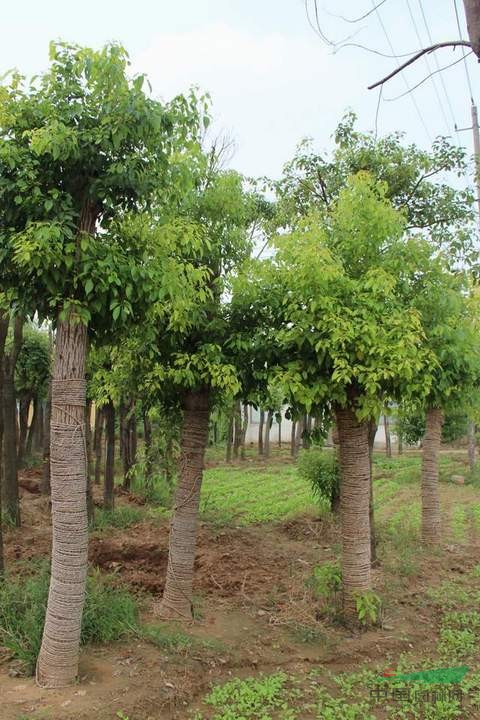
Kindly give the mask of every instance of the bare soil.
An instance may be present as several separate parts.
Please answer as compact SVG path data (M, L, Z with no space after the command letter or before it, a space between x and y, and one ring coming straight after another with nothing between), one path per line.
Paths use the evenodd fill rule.
M351 631L325 617L306 585L314 565L333 559L338 551L339 529L333 521L304 517L282 523L255 527L227 527L219 529L200 523L194 589L199 616L193 623L169 624L173 631L180 631L192 637L191 644L183 648L159 648L137 639L109 646L82 649L80 682L74 687L57 691L41 690L31 678L12 676L12 664L6 656L0 664L0 719L39 718L46 720L112 720L123 715L131 720L186 719L213 682L285 668L291 673L302 672L319 663L335 671L356 670L363 661L390 665L391 657L412 649L423 652L435 643L438 619L433 606L426 596L426 588L468 571L480 561L478 538L473 532L466 543L447 542L439 554L418 554L418 571L400 582L382 564L374 571L376 588L387 601L383 627L362 633ZM147 520L128 528L93 533L90 545L90 563L116 576L144 599L145 621L149 620L150 601L163 591L168 549L168 522ZM37 493L38 471L23 472L21 485L23 528L6 532L6 563L48 556L50 552L49 503ZM448 514L458 492L467 492L466 488L443 486L443 504ZM136 501L122 494L117 501L126 504Z

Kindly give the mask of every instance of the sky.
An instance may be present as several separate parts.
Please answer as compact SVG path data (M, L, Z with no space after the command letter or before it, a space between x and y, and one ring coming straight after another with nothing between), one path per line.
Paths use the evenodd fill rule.
M41 73L48 64L48 42L58 39L99 48L108 41L118 41L129 51L133 72L147 73L155 96L166 100L194 85L211 94L215 134L226 134L236 142L231 165L248 176L279 177L283 164L293 156L297 142L309 135L321 151L332 147L332 133L345 111L352 109L357 113L359 129L384 133L399 130L406 133L406 139L428 149L436 135L448 135L472 152L471 131L454 132L455 122L459 128L470 127L470 95L463 60L434 77L403 98L390 100L422 80L432 70L437 70L433 56L420 61L385 86L380 103L378 91L368 91L367 86L392 70L399 62L351 46L335 52L309 26L304 0L81 0L17 0L2 7L0 31L0 75L14 66L26 75ZM372 0L318 0L319 20L324 33L335 42L355 33L351 40L381 52L401 54L430 44L428 33L434 42L459 38L456 21L454 0L385 0L378 9L359 23L347 23L332 13L352 19L372 10ZM436 53L440 67L462 58L460 50L445 49ZM472 57L467 59L474 95L479 86L480 67ZM462 0L456 0L464 38L466 34ZM306 0L312 11L314 0Z

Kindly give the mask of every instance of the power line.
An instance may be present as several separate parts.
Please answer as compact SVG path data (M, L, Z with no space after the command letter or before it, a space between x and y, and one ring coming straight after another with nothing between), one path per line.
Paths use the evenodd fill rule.
M401 98L406 96L410 92L411 92L419 87L423 84L429 79L433 79L433 75L450 68L459 63L463 62L463 57L462 57L442 67L437 70L432 71L425 77L420 81L412 87L410 91L406 91L394 97L388 98L384 98L385 102L390 102L395 101ZM473 53L471 50L466 57L467 57ZM455 124L455 130L457 133L458 129Z
M345 22L353 24L361 21L369 16L374 13L376 9L382 6L388 0L381 0L377 5L357 18L350 19L338 14L328 12L328 9L326 12L330 15L337 18L341 19Z
M466 61L466 57L464 49L462 47L462 51L466 76L467 80L467 84L469 91L470 95L471 103L474 104L473 93L468 66ZM456 18L456 21L459 34L459 37L461 37L461 29L459 16L457 4L456 0L453 0Z
M452 119L454 127L458 126L455 119L455 116L447 89L445 83L444 78L440 72L440 80L447 103ZM426 17L422 2L422 0L418 0L418 4L420 9L423 21L430 43L433 44L432 36L430 30ZM440 71L439 61L435 53L433 56L438 71ZM460 138L457 132L457 141L460 146Z
M447 118L437 85L434 79L430 64L427 55L425 55L424 60L433 85L435 94L440 107L441 111L448 133L451 133L450 124ZM423 44L414 15L411 7L410 0L406 0L407 5L410 16L419 45L420 50L423 46ZM418 85L413 88L414 90Z
M393 55L395 55L395 52L393 46L382 19L378 9L375 5L374 1L372 0L372 5L373 5L379 22L388 44ZM413 94L410 93L409 97L411 98L413 104L422 125L430 142L432 142L432 138L429 131L427 126L421 113L419 107ZM403 73L402 74L403 80L408 91L410 91L410 87L407 79ZM396 57L398 61L398 56L396 56Z
M304 0L305 13L309 24L314 33L320 37L325 44L332 48L334 53L339 51L347 47L355 47L379 56L394 59L409 57L414 53L412 51L399 54L391 54L385 53L373 48L370 48L360 43L354 42L348 42L353 36L353 34L339 41L332 40L325 35L320 24L318 5L317 0L313 0L314 18L311 15L309 7L311 0ZM377 8L372 8L371 13Z

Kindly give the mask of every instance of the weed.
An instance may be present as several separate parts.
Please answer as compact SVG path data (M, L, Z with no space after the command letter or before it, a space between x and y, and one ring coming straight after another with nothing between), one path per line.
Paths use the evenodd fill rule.
M0 586L0 642L21 665L27 674L33 673L41 643L49 585L49 568L45 563L35 567L31 575L24 578L9 577L5 583ZM127 591L114 587L109 577L103 577L97 572L88 578L85 606L82 625L81 640L82 644L107 642L116 640L129 634L137 626L137 606L135 601Z
M95 514L95 518L92 529L103 531L111 528L126 529L144 520L145 514L141 509L125 505L119 507L112 511L101 509L96 510Z
M355 599L358 618L362 625L374 625L379 621L382 603L380 597L374 592L369 590L363 593L357 593Z
M289 713L288 700L290 695L286 686L288 677L285 673L279 672L268 676L261 675L244 679L237 678L222 685L216 686L207 696L204 701L208 705L212 706L216 712L212 720L253 720L259 718L269 720L271 713L277 710L282 710L282 720L294 720L296 714L292 709ZM202 720L203 714L196 714L196 720Z
M342 699L333 697L323 689L318 691L318 717L324 720L375 720L374 716L368 712L369 708L368 703L364 702L356 703L347 703Z

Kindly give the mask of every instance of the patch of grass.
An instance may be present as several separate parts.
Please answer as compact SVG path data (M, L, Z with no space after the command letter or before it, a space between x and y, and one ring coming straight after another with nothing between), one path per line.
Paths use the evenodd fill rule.
M223 524L233 524L242 526L259 523L279 521L308 512L319 515L319 501L315 502L308 484L298 476L295 465L280 465L276 468L226 466L206 470L202 487L201 510L203 517L213 521L218 520ZM328 512L328 500L320 508L320 512Z
M118 507L112 511L105 510L101 508L96 510L95 514L95 518L92 529L102 531L113 528L126 529L142 521L145 517L145 512L139 508L124 505Z
M33 674L41 643L47 602L49 582L49 567L44 563L35 567L28 577L8 577L5 583L0 586L0 645L4 646L20 664L25 674ZM137 601L125 590L118 588L108 576L103 576L97 571L88 577L86 598L81 635L81 644L110 642L125 637L136 630L138 619Z
M454 538L459 541L464 541L466 536L467 519L465 509L462 505L456 505L453 510L452 519L452 530Z

